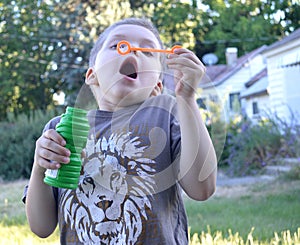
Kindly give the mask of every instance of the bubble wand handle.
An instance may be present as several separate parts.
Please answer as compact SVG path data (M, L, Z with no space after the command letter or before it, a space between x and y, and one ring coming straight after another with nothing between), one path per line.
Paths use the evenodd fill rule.
M150 52L157 52L170 54L174 53L174 50L182 47L178 45L173 46L170 50L159 49L149 48L131 47L130 43L124 40L121 40L117 45L117 50L120 55L124 55L128 54L133 51Z

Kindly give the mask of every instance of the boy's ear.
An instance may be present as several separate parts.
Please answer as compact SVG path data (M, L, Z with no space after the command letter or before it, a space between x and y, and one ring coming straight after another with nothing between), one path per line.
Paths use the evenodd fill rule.
M85 79L85 83L88 85L98 85L98 80L95 72L93 68L90 67L87 71L86 74Z
M155 86L150 96L156 96L162 94L163 89L163 85L162 81L159 80Z

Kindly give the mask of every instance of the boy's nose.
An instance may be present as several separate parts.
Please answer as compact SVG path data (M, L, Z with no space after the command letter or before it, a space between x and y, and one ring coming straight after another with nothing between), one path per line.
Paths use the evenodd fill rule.
M135 50L131 51L134 55L139 56L141 52L141 51L140 51Z

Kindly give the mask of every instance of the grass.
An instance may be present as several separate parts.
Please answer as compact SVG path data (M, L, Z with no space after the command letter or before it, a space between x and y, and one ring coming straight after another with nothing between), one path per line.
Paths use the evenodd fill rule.
M252 243L248 242L247 244L300 244L300 214L299 210L300 198L300 180L284 180L280 179L270 183L260 184L256 184L250 187L236 188L227 188L227 193L219 194L223 191L218 188L215 196L204 202L198 202L187 199L185 201L191 229L191 245L206 244L246 244L246 239L256 241ZM4 183L0 185L0 245L9 244L34 244L59 244L58 230L52 236L46 239L39 239L31 233L26 221L24 205L21 201L24 186L27 181L15 181L17 182ZM289 239L294 241L294 243L287 243ZM282 240L286 242L275 242Z
M58 231L57 231L50 237L46 239L42 239L38 238L32 233L31 232L28 226L23 224L13 225L8 226L6 225L0 224L0 237L1 235L0 245L41 245L39 244L55 245L59 244Z
M228 231L230 228L233 233L238 232L245 240L252 230L253 237L259 240L269 240L274 236L274 232L280 233L286 230L295 233L300 225L300 180L294 181L277 180L271 183L257 184L247 189L241 195L225 196L216 196L204 202L196 202L189 200L186 201L186 207L192 234L196 232L204 231L213 233L220 231L224 234L229 235Z
M59 238L57 229L53 235L46 239L40 239L31 232L26 220L25 207L21 200L22 198L24 187L28 181L17 181L13 182L1 183L0 188L0 245L33 245L46 244L50 245L59 244Z

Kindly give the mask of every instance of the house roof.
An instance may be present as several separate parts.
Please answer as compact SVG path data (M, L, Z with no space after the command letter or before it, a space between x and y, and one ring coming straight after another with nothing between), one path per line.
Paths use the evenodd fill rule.
M240 98L247 98L254 97L260 95L266 94L269 92L267 91L268 83L267 68L265 68L262 70L254 76L250 78L250 80L245 83L246 89L240 93Z
M199 87L204 88L208 88L213 86L217 86L221 84L241 69L248 61L264 51L267 47L268 46L264 45L239 58L238 57L236 64L233 66L224 65L220 64L220 65L207 66L206 75L201 81L199 85Z
M272 57L276 57L276 55L282 56L278 62L278 63L282 68L292 66L299 66L300 64L300 28L298 28L298 29L291 33L287 36L284 37L280 40L276 42L269 46L266 50L261 53L268 58ZM287 50L291 50L288 53Z
M286 44L294 40L299 40L300 38L300 28L297 29L293 32L289 34L290 35L284 37L280 40L276 42L269 46L268 47L265 51L267 51L277 48Z
M245 85L247 88L251 86L262 78L267 76L267 68L265 68L262 70L254 76L250 78L250 80L245 83Z

